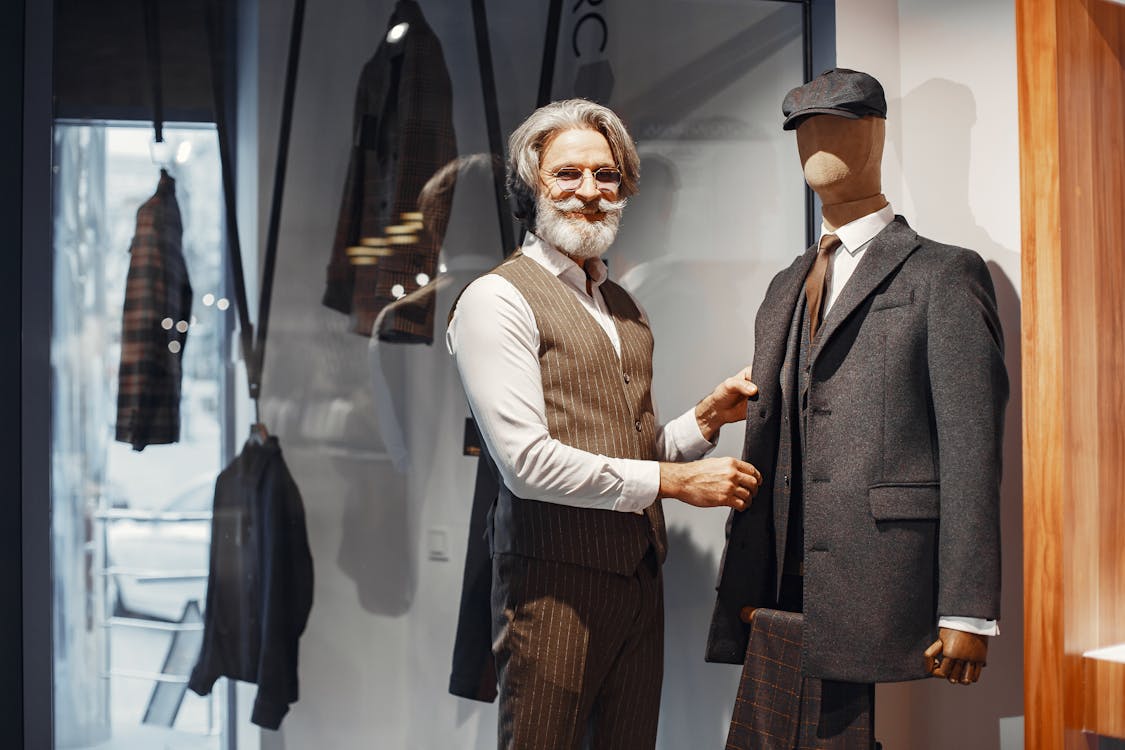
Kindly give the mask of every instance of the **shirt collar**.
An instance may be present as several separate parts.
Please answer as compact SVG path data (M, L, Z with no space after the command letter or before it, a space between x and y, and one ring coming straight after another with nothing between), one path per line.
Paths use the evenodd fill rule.
M832 233L839 237L844 248L851 254L855 254L893 221L895 216L893 208L888 204L878 211L859 218L837 229ZM828 229L822 223L821 232L821 237L829 233Z
M608 269L604 261L599 257L586 261L585 270L577 265L573 260L546 241L529 231L521 247L523 254L535 260L565 282L581 290L585 290L587 277L594 287L600 286L608 277Z

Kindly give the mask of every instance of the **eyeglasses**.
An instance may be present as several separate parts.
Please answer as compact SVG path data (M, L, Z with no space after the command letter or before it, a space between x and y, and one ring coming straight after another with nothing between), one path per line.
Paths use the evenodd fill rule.
M560 190L569 191L577 190L581 184L585 175L589 170L583 170L573 167L565 167L552 173L542 169L543 173L553 177L556 185ZM592 176L598 189L602 191L612 192L617 190L620 185L622 178L621 172L615 168L603 167L592 172Z

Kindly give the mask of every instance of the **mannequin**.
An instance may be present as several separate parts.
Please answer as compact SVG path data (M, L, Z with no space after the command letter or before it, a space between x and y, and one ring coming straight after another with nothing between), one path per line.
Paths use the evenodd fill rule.
M888 202L881 190L881 164L885 139L885 119L869 116L854 120L827 114L807 116L796 128L797 144L806 182L821 199L824 228L832 231L887 206ZM942 627L938 638L923 654L927 672L955 684L971 684L977 681L986 663L988 636Z
M1003 417L1008 395L1001 329L989 270L977 253L924 238L893 212L882 191L881 170L887 108L881 84L867 74L837 68L790 92L783 103L784 128L794 130L804 177L823 202L822 238L773 279L756 316L753 374L760 396L748 411L743 458L763 470L763 483L750 509L731 515L707 651L707 660L745 664L731 737L776 730L776 714L753 712L781 695L824 696L824 703L793 708L787 731L813 742L831 737L836 748L872 746L874 684L935 677L966 685L976 682L987 659L988 637L997 633L1000 599L999 494ZM770 693L768 638L762 639L762 609L771 624L784 623L786 640L800 645L783 665L796 677ZM796 714L820 710L815 738ZM749 608L756 608L752 625L741 618ZM737 715L744 704L752 716Z

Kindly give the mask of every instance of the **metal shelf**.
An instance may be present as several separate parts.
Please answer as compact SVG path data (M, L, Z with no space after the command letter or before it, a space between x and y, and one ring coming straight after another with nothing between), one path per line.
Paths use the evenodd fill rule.
M189 680L189 676L160 673L140 670L118 669L112 669L101 673L101 677L107 679L114 677L121 677L132 679L178 684L186 684Z
M139 583L152 583L197 580L208 578L208 571L204 569L163 570L120 566L112 566L98 570L98 575L105 576L121 575L136 578Z
M171 632L200 631L204 629L204 623L179 623L124 617L111 617L102 623L102 627L108 628L117 626Z
M130 520L140 522L161 523L199 522L211 521L213 516L212 511L184 511L180 512L115 509L107 509L94 512L94 519L110 521L123 520Z

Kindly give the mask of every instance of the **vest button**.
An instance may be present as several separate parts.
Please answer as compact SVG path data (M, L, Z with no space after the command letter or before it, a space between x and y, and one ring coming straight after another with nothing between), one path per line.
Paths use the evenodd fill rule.
M626 384L630 383L630 376L626 373L623 375L624 381Z
M635 423L635 427L637 431L641 431L642 429L642 424L641 420L636 420Z

